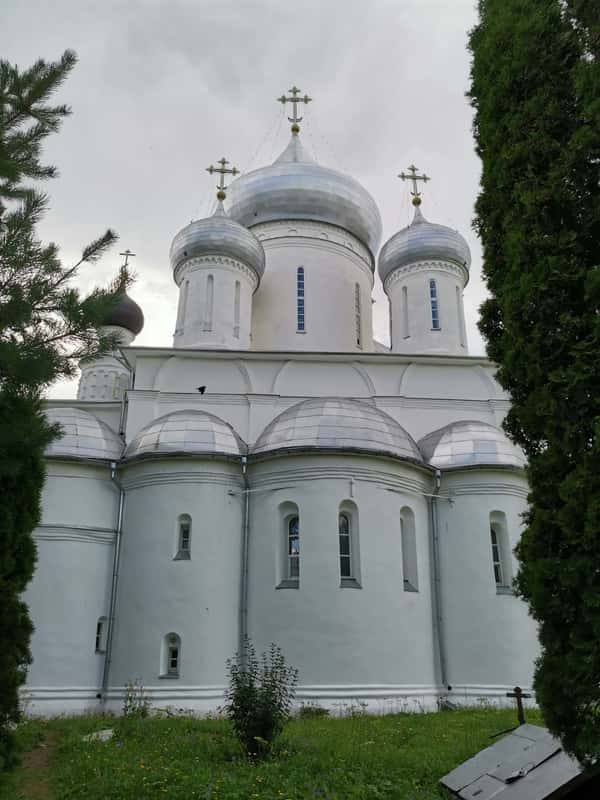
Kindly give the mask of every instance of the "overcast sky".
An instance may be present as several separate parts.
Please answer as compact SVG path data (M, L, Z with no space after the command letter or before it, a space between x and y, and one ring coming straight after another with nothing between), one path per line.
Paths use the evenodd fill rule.
M372 193L381 211L385 240L412 218L407 186L395 176L413 162L430 176L422 207L426 218L460 229L470 244L474 261L464 299L471 354L484 354L484 345L476 328L477 310L485 294L480 275L482 249L471 227L480 171L472 139L472 111L465 96L469 70L466 34L476 21L474 0L141 0L2 0L0 54L24 68L37 58L56 59L67 47L75 50L81 60L59 94L74 110L59 133L48 140L45 160L58 166L61 177L47 184L52 206L39 232L44 239L58 242L65 262L75 259L83 246L110 226L118 232L121 241L102 262L82 272L82 287L104 282L117 271L120 250L133 249L137 280L130 293L143 308L146 324L136 344L171 346L178 295L167 260L171 239L190 219L206 216L212 206L214 181L204 168L224 155L244 171L272 162L286 144L290 133L282 105L274 100L294 84L315 99L305 111L302 139L320 163L350 173ZM375 337L387 342L388 302L376 277L374 315ZM73 396L75 387L63 384L52 389L52 396Z

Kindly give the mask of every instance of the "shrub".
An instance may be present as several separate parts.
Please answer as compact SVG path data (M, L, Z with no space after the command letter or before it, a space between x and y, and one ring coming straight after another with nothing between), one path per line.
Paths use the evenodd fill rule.
M133 717L146 718L149 714L151 704L150 699L140 679L136 679L128 682L125 686L125 692L123 706L123 715L127 717Z
M306 703L308 704L302 704L298 712L298 717L301 719L308 719L319 718L329 716L329 710L316 704Z
M246 637L241 651L226 662L229 679L229 685L225 693L225 710L238 739L249 756L257 758L265 757L271 751L272 743L282 730L290 715L298 677L298 671L286 663L281 649L272 643L267 654L263 651L259 660L250 639Z

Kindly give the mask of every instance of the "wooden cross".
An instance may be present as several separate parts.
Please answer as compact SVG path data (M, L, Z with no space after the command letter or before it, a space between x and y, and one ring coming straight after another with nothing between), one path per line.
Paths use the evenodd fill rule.
M216 197L220 200L224 200L226 196L225 191L227 187L224 182L226 174L230 174L233 176L239 174L239 170L234 166L229 169L226 165L231 163L224 157L217 162L221 167L216 167L211 165L206 169L211 175L215 173L219 174L219 182L217 185L218 192Z
M413 189L411 192L413 199L412 201L413 205L417 206L421 204L421 194L418 190L418 181L423 181L425 184L431 178L424 173L419 176L417 167L413 164L406 169L410 170L408 174L403 172L398 175L403 181L408 180L412 181Z
M292 132L297 134L300 129L298 123L302 121L303 117L298 117L297 110L298 103L303 103L307 104L313 100L306 94L302 97L298 97L301 90L294 86L289 90L292 96L287 98L285 94L276 99L284 105L287 103L292 103L293 109L293 117L288 117L288 120L293 123L292 126Z
M128 259L131 257L135 257L137 255L128 249L125 251L118 254L125 257L124 267L127 267L128 263Z
M520 725L525 724L525 717L523 703L523 699L531 698L531 694L524 693L520 686L516 686L512 692L507 692L506 695L507 697L516 699L517 703L517 709L518 721Z

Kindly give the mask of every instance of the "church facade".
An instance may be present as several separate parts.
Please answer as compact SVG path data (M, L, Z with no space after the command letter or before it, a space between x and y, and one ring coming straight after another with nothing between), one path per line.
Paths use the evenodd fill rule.
M529 690L537 647L535 625L511 587L527 492L523 455L500 430L509 404L487 359L468 355L463 304L470 263L469 247L460 233L424 219L416 169L412 168L414 220L379 249L381 224L376 202L356 180L316 163L301 143L293 89L292 140L275 163L236 178L225 195L226 161L220 161L219 205L213 217L192 222L175 235L169 256L179 296L172 349L134 346L143 324L142 310L126 295L106 325L119 333L122 349L83 367L76 400L48 401L46 413L64 432L48 449L42 523L35 532L39 565L26 597L35 626L27 690L32 713L46 714L121 707L127 681L140 680L155 705L210 711L222 704L226 663L248 634L259 651L275 642L299 672L298 701L333 707L363 703L376 712L434 708L442 696L456 703L501 702L516 684ZM390 303L391 347L373 341L370 300L377 268Z

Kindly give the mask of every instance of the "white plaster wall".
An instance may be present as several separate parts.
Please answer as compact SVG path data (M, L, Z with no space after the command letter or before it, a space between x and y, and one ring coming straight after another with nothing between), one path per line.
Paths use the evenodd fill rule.
M202 709L215 708L221 701L225 675L225 660L237 650L242 516L241 472L239 463L215 460L169 458L132 463L123 470L122 479L126 495L113 656L109 682L113 708L118 711L122 704L122 689L127 681L138 678L149 688L155 705L171 705ZM173 631L181 637L181 671L178 679L160 678L160 658L163 636ZM192 516L191 560L175 560L178 517L181 513Z
M233 259L207 256L200 258L191 258L178 269L175 277L180 293L173 347L206 347L235 349L249 349L252 312L252 295L259 281L253 270ZM239 325L235 324L235 281L240 283ZM209 276L213 277L212 310L209 306L207 288Z
M104 655L95 652L96 625L99 617L108 616L109 596L118 493L110 482L108 468L77 462L49 461L47 481L44 488L42 521L34 535L38 550L38 560L35 574L25 594L35 628L31 645L33 661L28 673L26 692L29 698L29 713L48 714L80 711L98 706L96 696L100 686Z
M77 400L98 401L111 401L120 400L130 385L131 376L130 371L117 352L80 364L81 372L77 394ZM135 335L130 331L119 326L105 326L102 332L108 335L116 335L121 346L126 347L134 341Z
M266 270L254 299L252 329L252 348L256 350L356 352L373 350L371 295L373 283L370 254L364 246L352 235L335 226L298 221L259 224L251 229L264 246L266 258ZM297 332L297 296L296 289L297 267L304 267L305 299L305 332ZM361 309L361 347L357 346L355 314L355 283L360 285Z
M252 486L249 561L249 634L259 648L266 648L272 641L281 647L288 662L299 669L299 698L312 698L329 705L364 700L372 706L407 697L429 705L437 691L432 622L427 504L419 492L431 479L420 470L392 460L357 456L315 455L311 456L286 456L252 464L249 471ZM359 522L361 588L340 588L338 549L338 508L343 500L352 500L358 508ZM285 535L278 508L284 502L296 503L300 514L300 588L278 588L277 539ZM403 588L400 531L400 508L410 506L415 512L418 555L419 593L405 592Z
M517 543L522 529L522 514L526 508L527 485L522 472L508 470L467 469L446 473L442 478L441 494L451 494L452 503L442 500L438 502L441 575L441 590L448 672L447 679L458 698L494 695L502 696L506 690L518 685L524 688L531 686L534 660L538 653L535 622L528 616L527 605L514 595L497 594L493 569L490 534L490 511L505 512L511 551ZM517 562L512 556L512 572L516 574Z
M389 276L384 287L390 300L391 330L391 350L396 353L438 353L464 355L468 352L462 295L467 276L462 268L443 262L424 262L411 265L396 271ZM429 279L436 279L441 330L432 330ZM404 286L407 291L408 319L405 323L402 296ZM459 303L456 296L457 287L459 291Z

